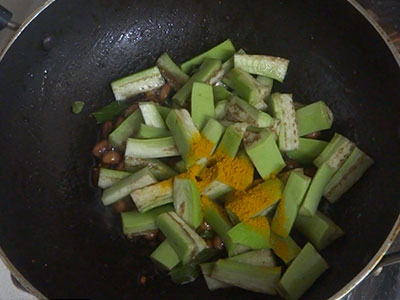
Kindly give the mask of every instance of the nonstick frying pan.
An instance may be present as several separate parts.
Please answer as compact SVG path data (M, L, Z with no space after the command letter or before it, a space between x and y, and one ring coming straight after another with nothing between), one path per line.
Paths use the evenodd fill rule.
M283 85L276 85L275 90L293 93L296 100L307 103L323 99L332 108L335 118L333 130L346 135L373 157L376 163L359 182L335 205L321 204L320 209L330 215L346 232L346 236L322 252L331 267L305 295L303 299L339 299L368 274L387 250L399 229L399 186L400 146L399 102L400 70L390 44L353 5L349 1L203 0L182 1L132 0L97 0L75 1L60 0L48 2L38 15L23 26L4 53L0 66L0 207L0 238L1 252L12 270L27 289L42 298L146 299L273 299L267 296L234 289L222 290L210 293L202 280L179 287L170 282L167 275L157 272L148 257L152 247L146 242L130 242L121 234L120 219L99 202L100 190L90 185L90 171L93 164L90 151L96 141L98 128L89 114L114 99L109 84L114 79L153 65L157 57L166 50L177 61L183 61L228 38L248 52L281 56L291 60L288 76ZM78 117L70 112L72 101L84 101L87 105ZM155 277L144 286L140 286L137 279L142 275Z

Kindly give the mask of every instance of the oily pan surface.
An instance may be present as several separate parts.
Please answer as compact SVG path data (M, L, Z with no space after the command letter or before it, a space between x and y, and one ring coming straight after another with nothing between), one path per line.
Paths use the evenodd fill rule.
M290 59L289 73L283 85L275 84L275 91L294 93L295 101L307 103L324 99L335 114L334 130L350 138L377 162L342 200L333 206L323 203L320 208L346 231L346 236L321 253L332 267L306 295L303 299L325 299L336 292L355 276L375 254L390 231L400 210L398 197L399 135L397 90L400 85L400 72L389 50L370 24L346 1L323 3L312 1L155 1L72 1L60 0L53 4L25 30L0 64L0 134L2 163L0 167L0 244L11 261L31 283L49 298L138 299L196 299L265 299L269 297L235 289L221 290L210 294L202 280L180 287L170 282L165 274L157 276L144 287L137 285L140 275L154 275L156 271L148 256L153 247L147 241L131 243L122 236L119 218L99 202L100 190L90 186L89 174L93 162L89 152L96 140L97 128L89 114L113 99L108 83L120 76L151 66L159 55L167 50L176 61L180 62L213 46L229 37L238 48L242 47L249 53L277 55ZM80 116L73 115L70 111L72 101L84 101L86 105ZM42 39L52 36L50 43L43 47Z

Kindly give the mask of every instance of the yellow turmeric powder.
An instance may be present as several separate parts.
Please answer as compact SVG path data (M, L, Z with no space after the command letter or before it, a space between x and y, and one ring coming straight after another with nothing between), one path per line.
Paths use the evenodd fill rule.
M264 216L259 216L243 221L250 226L252 230L253 230L263 235L269 236L270 232L270 228L269 223L266 217Z
M212 160L214 160L214 164L203 170L204 171L200 174L199 185L200 190L202 190L208 186L212 181L217 180L222 182L230 186L236 190L244 190L252 183L254 174L254 168L248 158L244 156L239 156L235 158L217 152L216 155L213 155Z
M189 178L193 180L197 183L196 178L196 176L200 173L201 169L201 166L199 165L194 165L188 169L185 173L182 173L176 176L178 178Z
M285 201L283 197L282 197L275 213L271 227L271 230L278 235L282 237L286 237L290 234L286 227L287 215L286 217Z
M173 182L173 178L171 178L160 182L160 186L165 189L168 188L172 187Z
M239 220L244 221L249 219L271 206L275 203L280 199L282 193L283 185L281 181L277 178L272 178L274 179L269 179L262 183L256 186L227 203L226 206L233 214L237 216Z
M214 146L214 144L206 138L200 134L196 133L198 134L195 134L190 143L191 145L191 149L189 154L187 160L189 163L189 165L193 165L203 158L208 159L211 155L212 150Z
M207 196L203 195L201 197L201 206L203 213L206 209L211 208L219 213L223 216L227 218L228 218L227 214L224 208L220 205L209 199Z

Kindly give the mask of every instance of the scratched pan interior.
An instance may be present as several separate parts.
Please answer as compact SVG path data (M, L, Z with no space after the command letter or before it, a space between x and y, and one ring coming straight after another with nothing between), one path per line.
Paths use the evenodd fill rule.
M324 99L332 109L335 117L335 130L349 137L374 158L377 163L352 190L333 207L323 203L322 207L346 232L346 236L321 253L332 267L307 294L304 299L325 299L332 295L358 274L379 248L391 229L400 210L398 198L399 176L399 113L398 88L400 84L400 72L388 48L369 23L347 1L216 1L212 0L192 1L153 0L139 1L74 1L58 0L47 9L22 33L0 64L0 208L0 245L13 264L37 289L50 298L141 299L270 299L266 296L235 289L230 289L209 293L202 279L182 287L172 284L165 275L158 275L143 288L137 284L139 275L154 275L153 263L147 258L151 250L147 243L131 243L122 236L119 218L99 202L100 191L89 184L89 173L93 162L90 154L98 129L89 114L113 99L109 82L123 75L151 66L162 52L168 51L175 60L182 61L230 37L238 48L242 47L250 53L278 55L292 60L284 85L276 85L275 90L294 93L295 100L306 103ZM71 103L77 100L85 101L86 106L78 117L70 112ZM52 36L52 46L46 51L40 44L46 36Z

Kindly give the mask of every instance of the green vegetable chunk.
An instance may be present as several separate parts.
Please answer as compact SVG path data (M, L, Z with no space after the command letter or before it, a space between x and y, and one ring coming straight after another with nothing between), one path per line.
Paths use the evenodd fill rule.
M269 237L269 227L265 230L261 231L254 228L245 222L240 222L227 232L232 240L232 242L244 245L249 247L249 248L257 250L257 249L270 248Z
M173 137L162 137L164 138L148 139L139 139L129 138L127 142L125 154L125 159L134 158L157 158L177 156L180 154L175 144Z
M200 266L205 280L208 288L211 292L212 291L222 288L227 288L232 286L230 285L218 280L211 277L212 271L215 265L215 262L211 262L209 263L201 264Z
M138 210L142 213L159 206L173 202L172 195L173 191L172 186L172 179L168 179L145 187L140 189L137 189L131 192L130 195Z
M206 242L191 228L174 212L168 212L158 216L157 220L157 224L160 229L166 237L172 248L173 248L184 265L194 260L199 253L206 248Z
M274 139L274 134L268 131L258 133L253 140L248 140L244 142L245 146L246 152L250 158L260 175L264 179L268 178L272 175L276 174L285 167L285 163L279 150Z
M355 147L355 144L345 137L339 134L335 133L334 137L332 139L318 157L314 160L314 164L319 168L323 163L327 163L331 168L338 170L344 163L351 153Z
M229 99L229 101L226 106L224 118L229 121L236 122L241 122L246 123L253 126L261 128L265 128L274 125L274 119L268 114L259 110L240 98L234 96Z
M303 136L311 133L327 129L330 129L333 122L333 115L331 111L327 105L322 101L316 102L301 108L296 111L296 116L298 127L298 132L299 136Z
M329 244L344 234L343 230L338 226L329 218L322 213L317 211L315 215L311 217L300 216L302 215L297 216L295 224L295 228L301 233L319 250L321 250L328 246Z
M270 96L273 86L273 79L265 76L259 75L258 74L257 79L256 77L257 81L267 88L267 92L268 90L266 97Z
M289 236L292 227L295 221L300 205L307 190L311 182L311 178L301 174L298 172L291 172L287 182L283 191L283 194L272 221L271 230L281 237L285 238Z
M156 63L162 75L171 86L176 90L177 90L182 86L189 80L189 76L182 71L174 62L169 56L167 53L163 53L159 58Z
M236 68L240 68L247 72L253 74L266 76L277 80L283 82L284 78L285 78L289 63L289 60L278 57L259 55L235 54L234 59L234 63Z
M308 165L312 164L314 160L325 148L328 144L328 142L320 140L303 138L299 138L299 147L298 149L286 152L286 155L290 158L295 160L300 163L304 165Z
M143 118L146 125L158 128L166 129L167 128L165 124L164 120L161 115L156 104L153 102L139 102L139 107L142 113Z
M214 152L225 130L225 127L220 123L214 119L210 118L205 125L202 130L201 134L211 142L214 144L211 154Z
M213 278L226 283L232 285L248 290L271 295L275 295L281 272L281 267L270 267L256 266L225 259L221 259L216 262L211 275Z
M103 168L100 168L99 178L98 182L98 186L103 189L105 189L109 187L127 177L131 175L132 173L121 171Z
M145 159L130 157L126 157L125 162L125 166L128 171L137 169L141 169L145 167L149 169L156 179L161 181L164 180L168 179L178 174L177 173L177 172L167 165L161 161L157 159L151 159L153 158Z
M139 129L140 125L143 121L142 115L140 111L141 110L137 110L128 117L110 134L108 139L110 144L115 147L119 150L124 150L126 145L127 139L130 137L134 136Z
M215 108L215 117L217 120L221 120L225 117L226 113L226 109L228 104L228 100L223 100L216 103Z
M196 158L191 157L192 147L192 143L195 138L201 135L193 122L193 121L189 113L186 109L173 109L167 118L166 122L169 129L175 141L180 154L185 162L187 169L197 163Z
M285 94L275 93L271 95L269 102L269 107L272 112L273 116L280 121L281 126L279 136L279 147L281 151L291 151L296 149L299 147L299 143L298 128L296 120L296 115L291 94Z
M166 106L164 106L158 105L157 108L160 114L165 121L168 115L171 111L171 108L170 108Z
M274 252L277 256L283 260L286 265L290 264L295 257L300 253L301 249L295 241L289 236L286 238L282 238L272 232L271 233L271 242L272 248Z
M217 85L219 86L214 86L213 89L214 102L217 103L222 100L225 100L231 97L229 96L232 96L232 93L227 90L226 88L221 85Z
M213 180L208 186L201 191L201 194L207 196L210 200L215 200L232 191L234 189L233 188L226 184L222 182L217 180Z
M331 203L335 202L359 180L366 171L374 162L371 158L359 149L355 147L348 158L328 183L324 190L324 195Z
M105 106L101 109L100 110L93 113L92 114L95 118L97 122L98 123L102 123L106 121L115 119L117 117L123 113L123 112L131 105L127 102L114 101L109 104Z
M171 136L170 132L166 129L162 128L159 128L143 124L140 124L139 130L138 131L136 135L137 138L144 139L152 139L156 138L167 137Z
M176 213L190 226L195 229L200 226L202 221L203 217L201 209L200 197L200 193L197 186L193 180L188 178L175 178L173 185L173 193L174 205Z
M192 88L194 82L201 82L206 83L221 71L221 61L219 60L207 58L202 64L199 70L186 82L184 86L182 86L172 98L175 104L180 105L178 106L183 106L191 94Z
M103 205L109 205L122 199L127 196L133 191L154 183L157 182L156 178L152 174L149 169L145 168L129 176L114 184L108 188L103 191L102 199Z
M122 101L142 93L160 88L166 83L160 72L157 66L150 68L117 80L111 83L111 87L113 91L116 101Z
M203 63L203 62L206 58L210 58L217 59L223 61L227 60L228 59L232 56L234 55L235 51L236 51L234 46L231 41L228 38L227 40L211 49L198 56L195 57L185 62L181 65L181 69L186 73L188 74L197 66Z
M215 114L213 92L212 86L202 83L195 82L193 84L191 100L191 113L193 122L200 131L203 128L209 118L214 118Z
M150 257L153 261L164 269L169 270L173 269L175 266L179 264L180 260L178 256L168 241L169 240L164 240L153 252L150 256Z
M80 101L75 101L74 103L73 101L72 108L71 106L72 111L74 114L78 114L82 111L85 104L84 102Z
M247 126L246 124L237 123L226 128L225 132L222 138L220 143L217 148L217 151L221 152L229 156L234 157L235 157L239 150L240 145L243 137L246 130Z
M269 89L260 83L252 76L241 69L235 68L225 75L226 80L222 81L237 92L239 96L245 100L251 105L260 110L266 110L267 106L264 100L267 96Z
M149 211L143 214L137 211L122 212L121 214L123 230L123 233L129 237L137 236L140 235L144 235L150 231L155 230L158 228L156 224L156 220L158 216L163 213L173 211L173 205L165 205L160 207L159 207Z
M227 258L229 260L236 261L242 263L258 266L270 267L274 267L278 265L271 250L267 249L261 249L259 250L254 250L241 254Z
M330 167L324 162L318 169L313 179L312 180L309 188L304 199L299 211L299 214L305 216L314 216L316 212L325 188L329 181L332 177L336 171L336 170Z
M279 283L278 291L285 299L292 300L297 300L307 291L322 273L326 271L329 267L325 260L321 257L312 245L309 242L302 250L283 275Z

